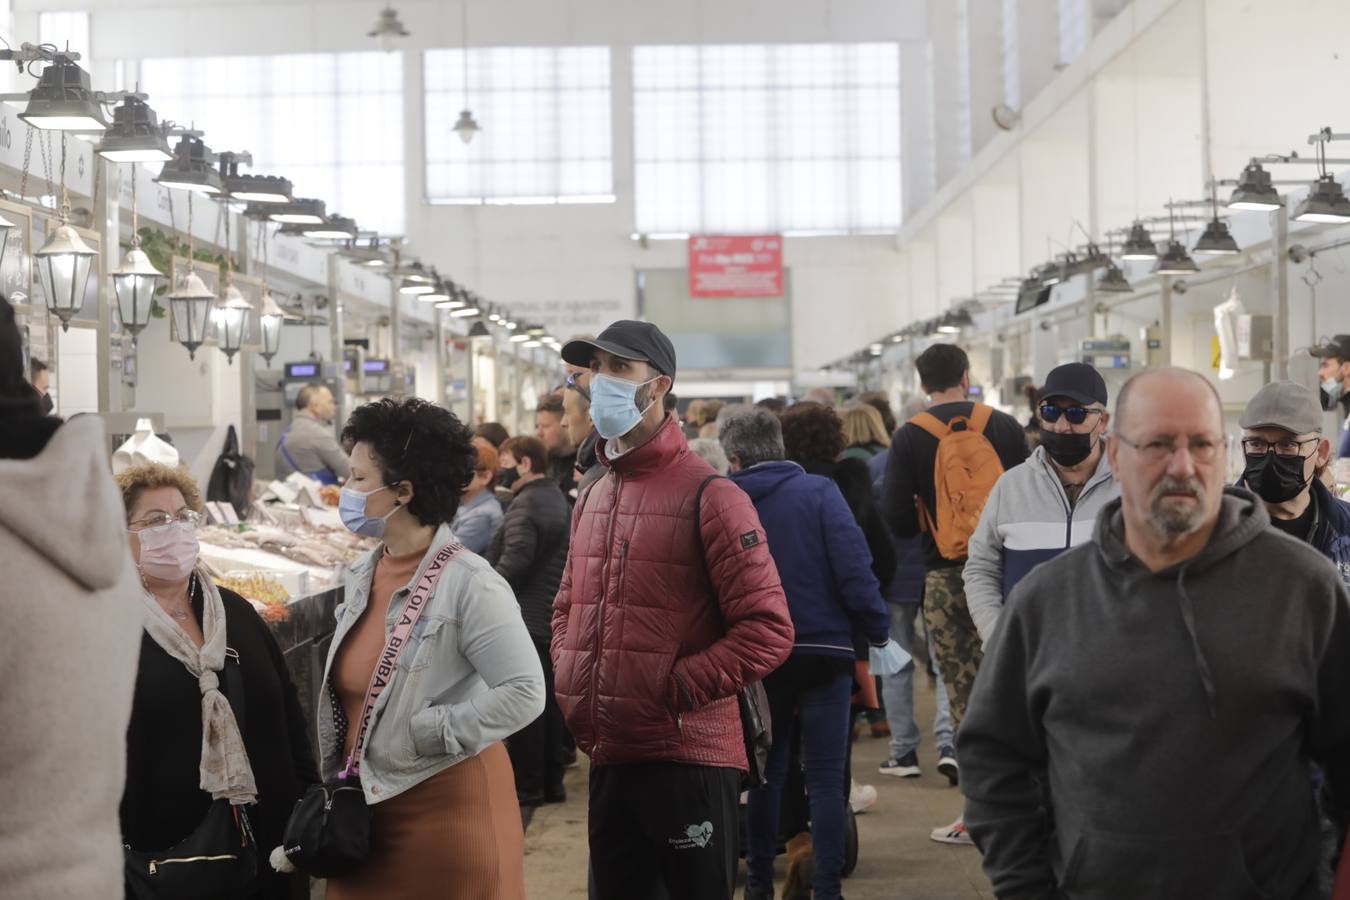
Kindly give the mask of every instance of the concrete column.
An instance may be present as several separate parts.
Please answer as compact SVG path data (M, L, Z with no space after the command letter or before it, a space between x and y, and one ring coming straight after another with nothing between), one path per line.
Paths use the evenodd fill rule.
M968 0L967 39L969 50L969 103L971 146L971 155L978 154L999 131L990 112L1003 101L1001 0Z
M934 141L933 48L930 42L903 43L900 53L901 77L901 121L903 208L906 215L917 212L931 199L936 189L936 149Z
M1058 26L1058 0L1020 0L1018 11L1018 55L1021 86L1021 102L1019 109L1025 108L1054 77L1059 57Z

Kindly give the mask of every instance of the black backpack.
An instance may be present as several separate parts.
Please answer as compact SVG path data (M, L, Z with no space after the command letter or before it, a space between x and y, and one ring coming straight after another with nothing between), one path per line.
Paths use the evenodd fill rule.
M235 428L232 424L228 429L223 449L213 469L207 488L207 500L230 502L241 520L245 518L251 506L253 480L255 464L251 458L241 453Z

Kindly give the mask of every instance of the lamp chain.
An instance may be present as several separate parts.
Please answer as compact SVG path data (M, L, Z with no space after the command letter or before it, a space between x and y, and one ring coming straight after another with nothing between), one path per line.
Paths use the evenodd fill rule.
M36 130L33 126L27 126L27 131L25 142L25 147L19 197L20 202L27 203L26 194L30 170L31 158L34 134Z
M68 221L70 214L70 202L66 182L67 140L67 133L62 130L60 147L61 151L60 162L60 181L61 185L60 212L63 222Z

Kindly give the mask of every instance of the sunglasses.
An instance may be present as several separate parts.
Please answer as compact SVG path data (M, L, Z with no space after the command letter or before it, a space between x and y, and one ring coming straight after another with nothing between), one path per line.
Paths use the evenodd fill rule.
M1039 417L1047 423L1056 423L1062 414L1071 425L1080 425L1087 421L1090 416L1100 415L1105 411L1100 409L1091 409L1080 406L1061 407L1051 404L1044 404L1039 407Z

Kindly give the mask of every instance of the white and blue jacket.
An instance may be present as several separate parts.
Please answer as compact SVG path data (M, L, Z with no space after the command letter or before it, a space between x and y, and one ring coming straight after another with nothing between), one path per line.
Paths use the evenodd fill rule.
M1071 506L1058 475L1042 446L1037 448L1024 463L1006 471L998 480L986 503L978 525L969 542L967 562L963 571L967 604L982 642L988 642L998 621L1004 601L1014 586L1035 567L1072 547L1090 541L1098 512L1120 494L1104 451L1095 471L1080 493L1076 505Z

